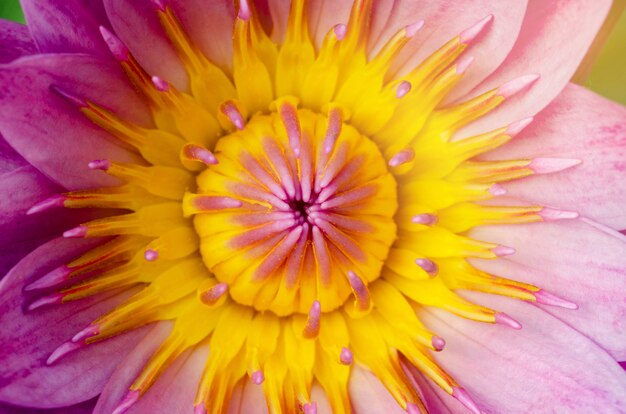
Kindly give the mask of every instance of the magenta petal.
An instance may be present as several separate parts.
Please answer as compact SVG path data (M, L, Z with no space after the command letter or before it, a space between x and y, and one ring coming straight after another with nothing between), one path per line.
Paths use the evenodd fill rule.
M4 63L9 62L22 56L28 55L36 53L36 48L30 35L28 27L18 23L0 19L0 63Z
M569 84L559 96L515 139L500 149L485 155L489 159L504 159L546 157L582 161L579 165L562 172L541 175L505 184L510 196L574 211L617 229L626 229L626 107L606 99L578 85Z
M22 290L25 283L31 281L71 259L95 244L93 240L77 240L55 239L39 248L20 261L0 283L0 372L0 401L18 405L46 408L58 407L75 404L89 399L100 393L105 383L119 362L143 334L142 330L131 332L120 337L81 349L65 357L52 366L46 366L46 360L57 347L71 338L93 320L116 305L131 293L102 295L79 301L26 313L23 309L25 304Z
M518 414L544 411L540 407L558 407L557 412L572 413L609 412L616 413L626 411L626 373L613 358L591 340L537 307L507 298L472 293L467 295L470 299L513 315L523 324L524 328L518 331L495 325L470 321L438 309L428 309L420 312L420 316L427 326L446 337L448 344L446 351L436 354L435 358L473 397L483 413L497 413ZM449 396L450 407L459 407Z
M55 409L37 409L13 406L0 403L0 413L3 414L92 414L95 404L95 400L90 400L79 404Z
M27 24L40 51L44 53L87 53L109 58L110 54L100 35L98 27L107 23L102 13L97 13L103 8L99 2L87 0L22 0L21 3Z
M77 109L50 90L50 85L55 84L85 98L90 99L114 111L124 118L143 124L151 122L148 110L144 102L139 99L115 63L84 55L39 55L21 59L0 67L0 82L3 86L0 96L0 104L6 109L0 112L0 123L4 137L25 159L56 182L69 189L74 189L112 184L118 182L105 174L87 171L87 163L93 159L106 158L122 161L134 160L135 156L115 142L112 137L83 116Z

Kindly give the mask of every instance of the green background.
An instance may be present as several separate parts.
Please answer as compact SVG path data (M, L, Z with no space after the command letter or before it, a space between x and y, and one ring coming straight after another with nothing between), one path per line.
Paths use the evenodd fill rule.
M599 54L593 66L579 73L576 78L578 82L585 84L593 90L609 98L626 104L626 13L622 13L624 0L617 0L611 19L617 22L604 43L599 49ZM8 19L23 22L23 17L18 0L0 0L0 18Z

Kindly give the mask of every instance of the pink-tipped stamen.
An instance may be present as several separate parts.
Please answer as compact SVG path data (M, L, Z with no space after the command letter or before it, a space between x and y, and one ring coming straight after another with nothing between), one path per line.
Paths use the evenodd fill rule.
M214 305L225 295L228 290L228 285L225 283L219 283L205 291L200 294L200 299L204 304L209 305Z
M190 161L195 161L204 163L206 165L211 165L218 164L218 160L211 151L199 145L195 144L186 144L183 148L182 153L183 157Z
M571 310L576 310L580 307L576 303L566 300L543 290L542 288L538 291L533 293L536 299L536 302L542 304L551 306L555 306Z
M245 120L241 112L235 102L231 101L227 101L220 105L220 110L238 130L243 130L245 127Z
M371 307L371 300L370 293L367 287L363 281L356 273L352 271L348 271L348 279L355 297L355 306L361 311L368 311Z
M154 86L158 91L163 92L167 92L170 90L170 86L168 82L157 76L152 76L151 80Z
M24 288L25 291L31 291L35 290L44 289L54 286L66 281L72 270L68 266L63 265L54 269L42 277L27 285Z
M514 122L510 124L507 128L505 132L505 134L510 136L511 137L515 137L530 124L534 119L535 118L531 116Z
M328 116L328 124L325 137L323 144L324 152L326 154L330 154L333 150L337 139L341 132L342 128L342 122L343 122L341 110L337 108L334 108L329 111Z
M57 85L49 85L49 89L67 102L79 108L83 108L88 106L85 100L63 88Z
M423 28L424 24L424 20L420 20L416 22L406 26L405 29L405 35L407 38L411 38L415 36L420 29Z
M95 336L99 334L100 332L100 326L96 324L91 324L73 336L71 340L73 342L83 342L87 339Z
M111 163L109 160L105 159L100 159L102 160L94 160L88 163L88 168L92 170L99 170L106 171L111 168Z
M257 370L253 372L251 376L251 382L256 385L260 385L265 381L265 377L264 374L261 370Z
M460 42L464 44L468 44L477 37L494 18L494 14L490 14L485 17L475 24L467 29L466 29L460 33Z
M59 304L63 301L62 300L63 296L59 293L54 293L40 298L31 303L27 308L28 311L32 311L39 308L50 305Z
M234 199L229 197L211 196L200 196L195 198L193 202L195 207L199 210L204 211L210 211L242 207L243 203L239 200Z
M404 164L411 162L415 157L415 152L413 148L408 148L400 151L391 158L387 164L391 167L397 167Z
M70 341L64 343L53 351L46 361L46 365L50 366L66 355L86 345L82 342L74 342Z
M493 184L488 190L489 193L494 196L501 196L506 195L508 191L502 185L498 184Z
M166 10L167 4L166 0L150 0L153 6L154 7L159 11L165 12Z
M481 414L480 410L475 402L467 392L466 390L460 387L453 386L452 396L458 400L461 404L467 408L474 414Z
M464 74L474 61L474 57L472 56L463 56L457 61L456 66L456 71L457 75L459 75Z
M338 41L339 40L340 41L344 39L347 33L347 26L344 24L338 24L333 27L333 30Z
M504 325L516 330L522 329L522 325L517 321L505 313L501 312L497 312L494 316L495 316L495 323L497 324Z
M396 98L400 99L407 95L410 91L412 87L411 83L407 81L403 81L397 86L396 93Z
M88 229L87 226L80 225L72 229L68 230L63 233L63 237L66 238L81 238L86 237Z
M537 213L544 221L553 221L569 219L575 219L580 217L579 213L572 211L561 210L547 207L545 207Z
M64 207L64 203L67 198L62 195L54 195L36 204L29 209L25 214L30 215L35 214L46 211L53 208L60 207Z
M499 245L491 250L498 257L503 257L512 255L516 253L516 249L515 249L511 247L500 245Z
M343 347L340 353L340 362L344 365L350 365L354 362L354 358L353 354L349 348L345 347Z
M140 396L140 392L135 390L130 390L126 395L122 401L114 410L111 414L123 414L127 412L138 400Z
M151 262L156 261L159 257L159 252L153 249L147 249L144 253L144 259L149 262Z
M440 351L441 351L445 348L446 342L444 339L438 336L433 336L431 340L432 345L435 350L439 352Z
M432 277L436 276L438 272L438 268L437 264L430 260L425 258L419 258L415 259L415 264L424 270L428 275Z
M199 404L194 407L194 413L192 414L207 414L208 412L206 408L203 403Z
M425 214L419 214L412 217L411 222L415 224L420 224L424 225L429 226L436 224L438 220L438 218L436 215L428 213L423 213Z
M248 0L240 0L239 5L238 18L244 21L248 21L251 17L251 10L249 5Z
M534 158L528 166L534 173L539 174L545 174L559 172L573 167L581 164L582 160L578 159L558 158L543 158Z
M305 414L317 414L317 404L314 402L308 402L310 403L306 403L302 405L303 412Z
M100 26L99 29L102 37L114 58L119 61L124 61L128 60L129 51L122 41L104 26Z
M302 133L296 107L289 103L284 103L280 106L279 111L282 122L286 130L290 146L296 158L299 158L302 144Z
M540 78L540 74L530 74L519 77L508 82L499 87L497 91L497 95L502 97L506 99L511 97L516 94L526 89L536 82Z
M409 402L408 401L406 410L407 414L421 414L421 411L417 405L413 403Z
M319 301L315 300L310 308L305 326L303 330L303 336L306 338L311 339L315 338L319 335L321 314L321 305Z

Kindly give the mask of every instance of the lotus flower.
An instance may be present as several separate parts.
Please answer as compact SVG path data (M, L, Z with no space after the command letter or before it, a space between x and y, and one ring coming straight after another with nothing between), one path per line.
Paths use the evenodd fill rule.
M626 357L626 237L618 231L626 227L626 109L569 82L609 11L610 1L439 1L200 0L22 0L28 27L2 21L0 132L2 136L2 265L7 273L0 283L0 396L5 412L122 413L610 413L626 412L626 374L617 362Z

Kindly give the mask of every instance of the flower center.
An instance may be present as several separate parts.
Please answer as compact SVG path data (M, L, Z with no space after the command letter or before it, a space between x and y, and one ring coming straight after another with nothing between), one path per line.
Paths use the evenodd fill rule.
M282 315L307 312L314 301L318 300L324 312L339 308L354 292L358 299L360 287L378 278L390 247L397 235L393 217L397 208L396 183L376 145L352 126L343 122L340 108L331 109L328 116L297 108L292 99L275 102L276 112L255 115L245 126L217 141L214 153L219 163L211 165L197 177L198 194L186 194L183 204L185 215L195 215L195 228L201 239L200 251L206 265L220 282L228 284L231 297L239 303Z

